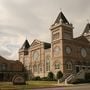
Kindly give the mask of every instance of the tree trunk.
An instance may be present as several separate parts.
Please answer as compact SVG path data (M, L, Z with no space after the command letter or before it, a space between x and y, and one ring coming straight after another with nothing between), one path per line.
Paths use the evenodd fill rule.
M58 84L60 84L60 79L58 79Z

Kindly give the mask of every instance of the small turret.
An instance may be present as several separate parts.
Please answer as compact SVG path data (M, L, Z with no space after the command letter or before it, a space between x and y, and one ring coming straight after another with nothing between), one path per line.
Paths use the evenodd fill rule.
M28 41L29 40L25 40L24 44L22 45L21 49L26 50L30 47L30 45Z
M29 42L27 41L29 40L25 40L24 44L22 46L19 51L19 52L23 52L25 56L26 55L28 54L28 50L30 46Z
M28 49L30 48L30 44L29 44L28 40L25 40L24 44L22 46L19 50L19 57L20 63L21 61L23 65L25 62L25 55L26 57L29 53Z
M90 40L90 23L88 23L85 28L83 33L81 34L86 37L89 42Z

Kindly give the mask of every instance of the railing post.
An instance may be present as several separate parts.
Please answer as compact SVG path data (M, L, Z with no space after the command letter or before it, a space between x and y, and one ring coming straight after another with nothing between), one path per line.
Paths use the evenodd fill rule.
M65 79L65 85L67 85L67 79Z

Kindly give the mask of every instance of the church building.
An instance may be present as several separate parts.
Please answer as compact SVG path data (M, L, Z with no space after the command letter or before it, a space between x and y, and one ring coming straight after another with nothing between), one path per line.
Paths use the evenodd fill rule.
M28 40L25 40L24 44L22 46L19 50L19 59L28 71L29 73L30 71L29 75L30 77L37 76L43 77L47 77L48 73L51 72L53 72L55 76L56 75L58 71L63 71L61 72L65 75L63 76L68 76L72 74L73 73L77 73L83 70L89 71L90 69L90 23L88 23L84 29L84 30L80 36L76 38L73 37L73 26L66 18L63 13L64 12L60 12L54 23L52 24L50 28L51 36L51 43L41 41L36 39L30 44L29 44Z

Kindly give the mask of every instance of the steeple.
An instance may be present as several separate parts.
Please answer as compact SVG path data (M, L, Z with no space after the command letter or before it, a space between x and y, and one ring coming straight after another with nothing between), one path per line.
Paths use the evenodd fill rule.
M89 42L90 40L90 23L88 23L85 28L83 33L81 34L86 37Z
M86 26L82 35L84 35L90 33L90 24L89 22Z
M26 39L24 43L21 48L22 49L27 50L30 46L30 45L27 39Z
M65 40L66 39L71 40L73 37L73 28L72 24L70 24L64 15L62 11L61 11L55 21L53 25L51 25L50 29L52 33L52 39L54 42L56 38L56 41L58 38L58 40L62 39Z
M55 21L54 24L59 24L60 22L65 24L69 24L68 20L67 20L62 11L61 11Z

